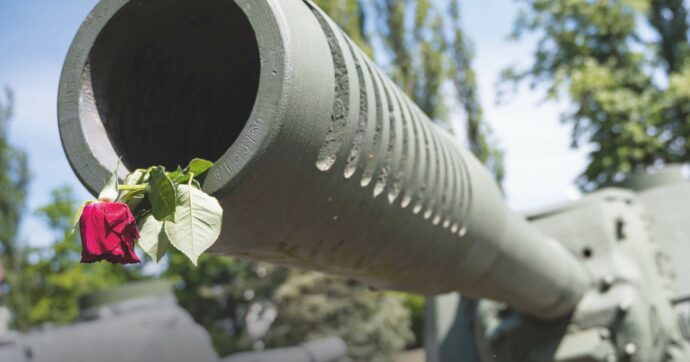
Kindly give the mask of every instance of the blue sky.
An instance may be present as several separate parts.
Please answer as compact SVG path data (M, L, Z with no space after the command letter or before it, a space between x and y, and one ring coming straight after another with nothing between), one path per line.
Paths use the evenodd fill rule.
M486 117L493 127L497 138L506 152L507 179L505 185L510 206L518 210L529 210L561 202L578 195L571 183L586 165L585 152L569 149L569 127L559 124L559 112L565 108L565 104L543 103L541 92L523 89L507 103L497 106L495 100L495 87L500 69L513 64L528 65L534 41L529 39L518 43L507 41L517 9L514 0L468 0L463 3L463 14L465 30L475 45L476 54L475 65ZM81 199L89 196L71 172L61 147L57 128L56 111L57 88L63 60L73 36L97 0L0 0L0 85L6 84L14 88L16 99L16 110L11 129L11 142L29 152L33 177L29 207L33 210L49 201L50 190L64 184L72 185ZM22 229L22 237L34 243L50 242L53 238L38 219L28 216Z

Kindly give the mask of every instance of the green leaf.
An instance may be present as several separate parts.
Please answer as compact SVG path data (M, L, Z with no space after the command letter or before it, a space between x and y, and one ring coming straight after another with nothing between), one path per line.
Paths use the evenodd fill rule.
M144 219L140 227L140 238L138 241L139 246L157 263L162 259L165 254L170 243L170 241L164 229L164 222L157 220L152 214L148 214Z
M179 179L183 176L183 172L184 172L180 166L178 166L178 168L173 172L168 173L168 177L174 182L179 183L184 183L179 181Z
M186 169L187 173L191 173L195 176L199 176L207 171L213 166L213 162L207 160L195 158L189 164Z
M155 218L160 221L175 221L176 193L175 187L164 171L163 167L156 167L151 170L148 183L147 194L152 207L152 213Z
M185 170L178 169L178 170L174 172L169 174L174 183L179 184L187 184L191 181L193 185L197 188L201 189L201 185L198 180L198 176L202 175L207 172L209 168L214 165L209 161L204 160L200 159L194 159L190 164Z
M188 184L191 177L191 175L187 173L183 173L183 174L176 178L175 181L176 184Z
M98 196L98 200L102 201L111 202L117 200L119 195L118 186L118 182L117 171L112 173L110 179L106 183L104 187Z
M177 185L177 207L175 213L176 222L166 222L164 227L172 245L183 253L196 265L200 255L217 241L221 231L223 211L217 199L190 185Z
M72 223L72 227L68 233L68 236L71 237L76 233L79 228L79 223L85 207L94 202L94 201L90 200L81 204L80 206L77 210L73 218Z

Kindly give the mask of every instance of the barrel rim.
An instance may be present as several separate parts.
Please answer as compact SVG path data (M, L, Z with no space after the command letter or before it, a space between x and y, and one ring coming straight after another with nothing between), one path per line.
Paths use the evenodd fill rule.
M254 104L251 113L237 139L215 163L203 185L205 191L221 197L242 180L250 167L262 154L281 129L285 108L292 70L285 23L276 0L259 1L245 0L227 0L234 2L246 16L254 32L259 51L260 64L259 85L256 98L262 101ZM118 167L120 156L108 134L99 115L82 116L85 107L95 107L95 102L85 102L85 93L90 91L90 81L87 74L91 52L100 34L114 16L133 0L110 0L99 2L81 25L68 51L59 82L58 97L58 126L62 144L71 168L88 191L96 195L114 170ZM117 175L122 178L132 171L120 166Z

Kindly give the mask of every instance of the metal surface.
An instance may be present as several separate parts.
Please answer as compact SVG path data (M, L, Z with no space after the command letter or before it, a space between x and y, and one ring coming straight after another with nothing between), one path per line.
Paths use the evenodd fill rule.
M665 272L670 280L669 287L672 293L673 299L682 299L690 296L690 265L688 261L690 257L690 224L688 220L688 205L690 205L690 188L686 182L681 183L672 183L665 186L646 190L640 193L640 201L648 211L650 219L649 227L661 249L664 253L659 262L665 267Z
M574 257L555 241L546 238L504 206L502 196L488 172L448 134L435 126L316 6L301 0L210 0L202 2L175 0L113 0L100 2L80 29L68 54L61 81L59 100L59 124L64 148L75 172L90 191L97 191L120 157L129 168L161 163L169 167L184 163L193 156L203 156L217 161L203 187L219 197L224 207L224 231L212 252L319 270L357 278L377 286L427 294L460 291L468 295L506 302L518 310L544 318L560 317L572 311L588 286L588 276Z
M200 325L196 324L189 314L177 304L169 284L166 293L160 293L164 284L145 282L112 289L100 296L95 295L88 299L101 301L96 305L90 305L87 313L83 314L84 320L69 326L57 328L48 328L23 335L15 334L0 335L0 362L138 362L218 362L219 358L212 346L210 336ZM144 292L146 288L157 289L155 293L144 293L138 296L135 291ZM109 298L119 294L118 299L108 303Z
M579 258L596 283L585 295L571 315L563 319L545 322L516 313L507 305L484 300L479 301L459 300L450 296L437 297L429 304L437 307L428 311L427 322L436 321L437 329L427 330L428 362L449 361L509 361L604 362L627 361L651 362L660 361L677 362L690 360L689 305L687 295L687 259L690 254L690 232L687 228L687 206L690 194L690 184L681 178L667 176L679 174L672 169L657 175L635 177L638 193L623 189L606 189L587 196L581 200L529 216L530 222L544 234L558 240Z
M78 301L80 312L80 318L86 320L100 316L103 310L109 309L116 306L120 303L134 299L153 298L164 298L172 296L173 287L170 281L163 280L150 280L127 284L81 297Z
M300 346L276 349L260 352L253 352L237 354L222 360L222 362L274 362L278 361L283 362L333 362L346 361L347 355L347 348L342 339L336 337L332 337L306 343Z

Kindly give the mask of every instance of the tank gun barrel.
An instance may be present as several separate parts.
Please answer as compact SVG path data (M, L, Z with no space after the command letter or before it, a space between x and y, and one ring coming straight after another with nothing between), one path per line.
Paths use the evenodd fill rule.
M64 148L74 171L89 191L96 192L120 159L130 169L160 164L173 168L197 156L217 161L202 186L218 197L224 207L224 229L212 252L318 270L356 278L379 287L429 294L459 291L466 295L502 301L523 312L544 318L556 318L571 312L586 290L589 278L577 259L556 242L543 236L518 215L508 210L492 177L473 155L437 126L318 8L304 0L210 0L199 2L176 0L112 0L99 3L79 30L67 57L61 80L59 99L59 125Z

